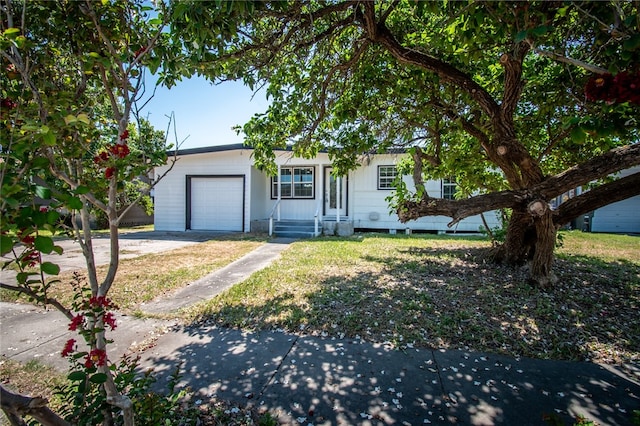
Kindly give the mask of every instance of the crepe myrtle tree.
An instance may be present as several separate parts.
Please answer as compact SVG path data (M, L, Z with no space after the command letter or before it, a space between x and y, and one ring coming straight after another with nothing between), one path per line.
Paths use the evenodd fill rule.
M640 194L640 173L616 180L607 176L640 163L638 136L640 59L640 13L637 2L514 2L320 1L265 2L250 20L235 23L239 29L237 39L223 46L209 40L198 20L212 3L197 2L196 10L177 2L179 35L193 42L192 55L211 78L240 78L251 87L265 87L272 104L239 129L253 148L256 164L274 174L274 149L290 145L297 154L310 157L322 149L327 150L339 175L358 167L360 156L401 147L413 155L406 171L414 177L416 191L410 192L400 184L392 204L401 221L407 222L424 216L443 215L451 218L450 226L469 216L499 209L511 211L504 242L495 258L514 264L529 263L530 281L541 287L552 286L556 279L552 268L557 228L573 219L596 208ZM455 177L466 197L450 200L431 196L424 187L425 178ZM552 210L549 201L566 192L588 184L592 189Z
M129 207L119 204L126 183L147 175L154 167L166 163L167 141L144 120L138 120L140 99L147 99L145 71L157 72L161 63L172 50L164 40L167 19L161 2L155 6L143 1L117 2L71 1L41 2L3 1L0 12L1 105L0 126L0 173L2 189L1 253L18 269L17 284L1 283L2 288L18 292L41 304L54 306L70 319L69 329L80 331L88 346L87 352L78 352L71 340L60 350L87 371L76 372L88 383L99 385L107 405L100 408L103 424L111 424L114 412L121 412L126 426L135 423L131 399L116 387L108 353L106 330L114 327L113 304L108 296L115 279L119 263L118 227L123 216L137 199L130 200ZM78 288L73 306L66 306L49 295L51 285L69 285L53 279L61 270L54 261L43 261L43 254L63 253L52 237L64 232L69 232L79 244L86 260L88 289ZM44 407L41 400L17 395L2 388L2 408L15 424L20 424L19 415L28 414L44 424L65 424L64 420ZM102 211L107 218L110 243L110 261L105 276L97 275L90 225L90 209ZM161 175L140 191L139 197L144 197ZM64 213L71 217L67 222L61 220Z

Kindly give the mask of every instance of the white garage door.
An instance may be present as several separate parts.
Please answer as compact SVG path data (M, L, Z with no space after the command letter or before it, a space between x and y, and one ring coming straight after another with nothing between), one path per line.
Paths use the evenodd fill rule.
M190 229L197 230L243 231L243 215L244 179L240 177L206 177L200 178L192 177L191 182L191 214Z

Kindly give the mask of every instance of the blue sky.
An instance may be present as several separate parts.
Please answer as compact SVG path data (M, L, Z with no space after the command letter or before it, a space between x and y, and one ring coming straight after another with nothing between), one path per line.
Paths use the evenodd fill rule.
M188 80L184 80L172 88L158 87L155 95L142 111L142 116L148 118L156 129L166 131L169 120L167 116L174 112L178 143L185 140L180 149L239 143L243 142L242 135L238 136L231 128L235 125L242 125L250 119L254 114L266 111L268 104L262 91L254 96L252 91L240 82L226 82L214 85L202 78L195 77ZM169 133L169 142L175 144L176 140L172 126Z

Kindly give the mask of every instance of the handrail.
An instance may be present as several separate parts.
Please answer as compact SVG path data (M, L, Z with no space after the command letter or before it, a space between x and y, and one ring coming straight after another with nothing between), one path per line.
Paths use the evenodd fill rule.
M270 213L269 218L269 236L272 236L273 234L273 217L276 211L276 210L280 203L281 199L278 199L275 203ZM279 222L279 218L278 216L278 220Z
M316 210L314 217L314 235L315 237L319 236L319 213L320 209L319 206Z

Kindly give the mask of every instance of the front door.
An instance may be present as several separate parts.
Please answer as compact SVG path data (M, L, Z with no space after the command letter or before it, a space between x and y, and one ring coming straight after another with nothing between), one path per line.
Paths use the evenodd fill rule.
M334 216L339 215L343 217L347 215L347 187L346 183L347 179L346 177L336 178L331 174L332 168L328 166L325 170L325 182L324 187L325 191L324 202L324 214L327 216Z

